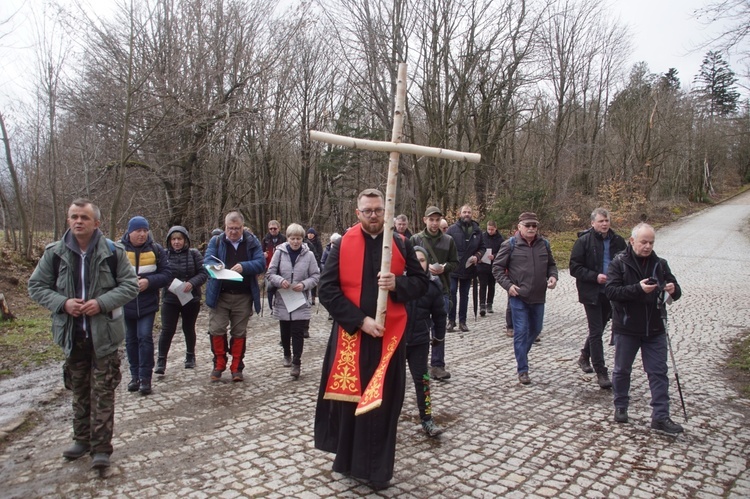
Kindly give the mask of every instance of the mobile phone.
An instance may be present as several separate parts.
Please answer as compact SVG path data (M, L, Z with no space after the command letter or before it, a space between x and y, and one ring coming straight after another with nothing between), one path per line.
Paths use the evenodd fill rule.
M653 277L649 277L646 282L647 285L654 285L658 284L658 281L654 278Z

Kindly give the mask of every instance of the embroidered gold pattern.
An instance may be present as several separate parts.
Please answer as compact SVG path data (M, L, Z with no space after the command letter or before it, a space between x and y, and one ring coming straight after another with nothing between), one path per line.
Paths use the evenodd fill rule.
M358 331L351 335L341 328L341 348L339 352L339 356L331 377L333 381L329 386L329 389L341 393L349 392L358 396L358 374L356 366L357 356L357 349Z

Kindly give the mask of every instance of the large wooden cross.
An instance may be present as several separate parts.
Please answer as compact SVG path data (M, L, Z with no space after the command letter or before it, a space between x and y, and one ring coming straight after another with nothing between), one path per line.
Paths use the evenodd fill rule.
M398 69L396 98L391 142L361 139L316 131L310 131L310 138L314 140L357 149L390 152L386 194L385 192L385 217L381 267L381 274L390 272L393 223L398 179L398 166L401 153L414 154L425 156L477 163L481 160L480 154L463 152L439 148L402 143L404 111L404 106L406 95L406 63L400 63ZM380 288L378 296L377 310L375 319L379 325L384 325L386 310L388 291Z

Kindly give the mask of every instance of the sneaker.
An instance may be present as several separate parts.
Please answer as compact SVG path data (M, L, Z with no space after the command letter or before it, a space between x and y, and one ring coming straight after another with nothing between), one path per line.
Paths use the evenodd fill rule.
M240 382L244 381L244 376L242 372L240 371L232 373L232 381L235 382Z
M137 379L131 379L127 386L127 390L130 392L135 392L139 390L140 381Z
M143 395L148 395L152 393L151 380L149 379L145 379L140 381L140 385L139 390L142 396Z
M212 371L210 375L210 381L213 382L219 382L222 376L222 371L218 370L212 370Z
M605 372L601 373L597 373L597 380L600 387L600 388L604 389L608 389L612 388L612 383L608 376L609 375Z
M481 317L485 317L486 315L486 306L484 305L480 305L480 311L479 313Z
M283 366L286 367L291 367L292 365L292 361L291 356L286 356L284 357Z
M424 431L428 437L435 437L443 433L443 429L438 426L434 423L433 419L429 419L422 422L422 427Z
M166 364L166 358L158 358L157 361L154 371L155 374L163 375L165 374Z
M527 372L522 372L524 373L519 373L518 377L521 384L527 385L531 383L529 376Z
M620 423L628 423L628 416L627 409L625 408L616 408L615 411L614 418L615 422Z
M463 332L468 332L469 330L469 329L465 323L460 323L459 326L460 331Z
M506 336L512 338L514 335L514 331L512 327L506 327Z
M487 304L486 311L486 312L490 314L494 313L493 310L492 304Z
M293 365L290 372L291 376L295 378L295 379L299 378L301 369L301 366L299 365Z
M191 369L195 368L195 354L188 353L187 352L186 357L184 364L184 368L187 369Z
M69 460L74 460L84 456L89 452L90 447L88 443L84 443L76 441L70 447L63 451L62 456Z
M684 431L683 427L679 424L672 421L670 417L659 420L652 420L651 424L651 428L671 435L676 435Z
M443 367L437 366L432 366L429 371L431 379L442 380L446 380L451 378L451 374Z
M447 327L447 331L450 332L454 332L456 327L456 323L453 321L449 321Z
M110 467L110 455L103 453L98 453L93 455L91 467L93 469L97 469L101 470Z
M578 360L578 365L580 368L584 373L592 373L595 371L594 370L590 363L589 359L581 355Z

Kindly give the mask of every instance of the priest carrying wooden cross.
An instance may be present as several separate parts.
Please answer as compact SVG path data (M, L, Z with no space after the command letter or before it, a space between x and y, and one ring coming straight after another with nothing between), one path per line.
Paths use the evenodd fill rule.
M404 110L406 94L406 63L399 64L392 138L390 142L360 139L316 131L310 131L310 139L358 149L389 152L390 156L385 199L385 219L381 266L381 274L389 273L391 269L392 251L392 235L397 186L400 152L477 163L482 157L478 154L402 143ZM340 373L332 372L329 385L336 384L336 389L327 388L325 398L358 402L356 414L361 414L380 406L382 398L382 380L389 361L404 331L389 332L387 327L383 339L383 352L381 362L367 388L363 391L350 380L358 378L358 373L351 371L352 365L342 366ZM385 325L388 291L381 288L378 293L376 321L381 326ZM341 329L341 333L349 343L360 331L350 335ZM350 355L344 355L340 358L349 359Z

